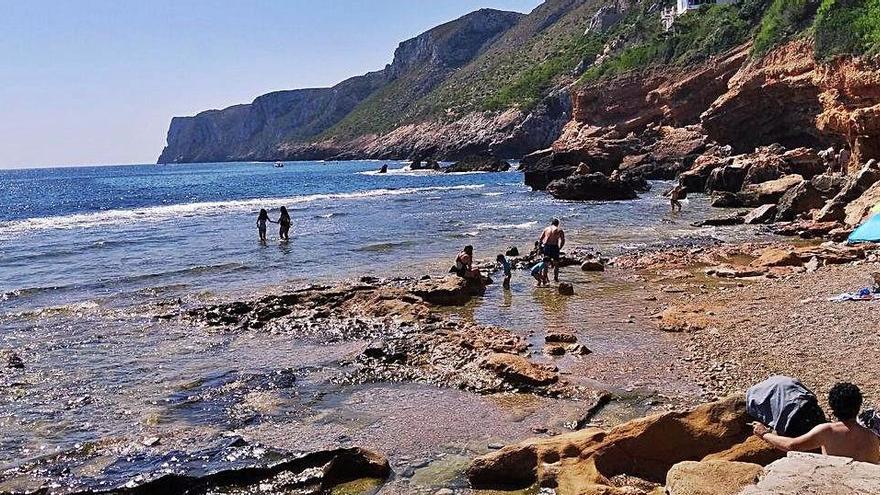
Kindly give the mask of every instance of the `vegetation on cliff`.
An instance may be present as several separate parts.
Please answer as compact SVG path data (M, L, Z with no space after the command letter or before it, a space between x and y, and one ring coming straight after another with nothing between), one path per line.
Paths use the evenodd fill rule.
M880 50L880 0L774 0L761 20L760 28L755 38L754 51L755 55L762 55L771 49L797 36L812 36L815 43L815 51L818 59L826 61L841 55L876 55Z

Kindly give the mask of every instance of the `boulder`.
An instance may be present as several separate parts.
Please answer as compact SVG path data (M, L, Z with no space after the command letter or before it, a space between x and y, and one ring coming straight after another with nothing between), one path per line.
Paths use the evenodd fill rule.
M800 147L784 152L780 157L785 163L789 173L800 175L809 180L818 175L823 173L827 170L827 166L817 152L813 148Z
M582 162L577 167L574 173L576 175L587 175L591 173L591 171L588 165Z
M387 164L383 164L381 168L380 168L378 172L379 174L383 174L387 173L388 169L388 165Z
M880 204L880 181L870 187L861 195L856 199L848 204L844 209L845 216L844 221L848 226L856 226L862 223L876 205Z
M775 204L766 204L758 207L749 212L744 218L744 224L763 224L771 222L776 217L777 207Z
M459 172L501 172L509 170L511 167L509 162L490 155L472 155L454 163L445 169L446 173Z
M759 206L763 204L777 203L788 190L804 181L803 177L799 175L788 175L781 178L757 184L748 185L742 189L739 193L740 198L744 206Z
M545 343L576 343L578 339L576 335L571 333L565 332L553 331L549 331L545 336Z
M699 227L704 226L727 226L743 224L744 222L744 216L740 215L728 215L730 216L716 217L711 218L695 223L694 225Z
M748 267L729 265L725 264L712 267L706 269L705 272L707 275L714 276L721 278L744 278L761 276L767 273L767 268Z
M781 198L777 206L777 210L776 221L787 221L794 220L797 216L815 209L819 209L825 204L825 200L819 190L814 187L810 181L802 181L787 191Z
M334 486L363 478L371 478L386 479L391 472L388 460L384 455L367 449L355 447L348 449L340 449L330 462L323 467L323 474L321 482L322 487L329 492Z
M601 272L605 270L605 266L600 259L596 258L592 258L586 260L582 262L580 266L582 271L586 271Z
M711 171L706 182L706 191L724 191L734 193L742 189L747 174L749 170L748 164L734 162L734 163L717 168Z
M557 199L578 200L621 200L634 199L638 197L635 189L631 183L621 179L612 179L601 173L593 173L586 175L573 175L566 178L553 181L547 187L547 191Z
M504 353L492 353L481 362L481 367L491 371L503 379L514 384L529 386L543 386L552 384L558 382L558 375L546 367L538 365L519 355Z
M763 250L757 259L751 262L750 266L755 267L762 267L799 266L803 264L802 260L793 250L771 247Z
M671 466L686 460L698 461L714 453L727 451L729 456L719 460L753 462L753 457L778 458L778 454L768 445L758 452L749 451L750 457L737 457L736 446L748 441L752 436L743 396L736 396L720 401L702 405L685 412L668 412L633 420L607 430L589 428L549 438L536 438L506 447L475 459L465 473L475 489L503 489L522 488L533 485L553 487L558 495L640 493L633 490L627 491L618 484L613 487L611 479L625 475L658 484L664 483Z
M880 493L880 466L873 464L855 461L849 458L797 452L789 452L787 456L772 463L764 468L763 476L755 485L744 488L740 495L775 495L820 494L871 495Z
M449 276L438 279L433 279L421 280L409 292L430 304L441 306L457 306L464 305L474 297L481 295L485 292L485 287L475 281L456 276Z
M564 161L555 155L552 149L545 149L528 154L521 159L520 168L523 172L525 185L529 186L534 190L544 190L552 181L565 178L573 174L576 169L576 165Z
M506 251L505 256L510 257L516 257L520 254L517 247L516 246L512 246Z
M838 174L821 174L813 177L810 182L821 194L824 198L829 199L838 194L848 182L846 177Z
M731 192L721 191L717 191L712 194L711 206L721 208L739 207L743 205L737 194Z
M668 472L666 478L666 494L671 495L736 495L745 487L755 484L763 472L763 467L757 464L731 461L710 460L712 461L685 461L675 464Z
M814 219L821 222L832 221L844 221L847 215L845 209L848 204L857 199L868 189L880 180L880 167L874 160L870 161L853 176L849 178L838 194L831 199L817 214Z
M574 295L575 292L572 284L567 282L561 282L558 286L558 290L559 294L569 296Z

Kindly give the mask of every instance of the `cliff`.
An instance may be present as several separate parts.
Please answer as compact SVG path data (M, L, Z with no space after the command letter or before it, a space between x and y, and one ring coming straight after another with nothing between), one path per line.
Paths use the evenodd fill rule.
M276 160L293 154L303 158L317 158L327 156L323 146L307 147L313 139L334 126L347 131L349 137L357 135L356 128L340 122L362 104L367 108L375 107L377 100L382 112L370 114L375 126L381 126L382 115L393 114L410 101L428 92L455 70L474 58L487 44L518 22L523 14L487 9L482 9L432 29L412 39L402 42L395 51L393 62L382 70L348 79L330 88L306 89L274 92L259 97L249 104L237 105L221 110L210 110L191 117L173 117L168 133L166 146L159 159L159 163L178 162L252 160ZM300 144L296 152L289 151L291 142Z

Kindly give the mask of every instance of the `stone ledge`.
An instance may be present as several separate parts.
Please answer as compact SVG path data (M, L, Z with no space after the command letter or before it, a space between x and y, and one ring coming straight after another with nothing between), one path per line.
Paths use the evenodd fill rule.
M739 495L822 495L829 494L852 495L874 495L880 493L880 466L868 463L855 461L849 458L806 453L790 452L787 457L776 461L766 466L762 479L755 485L745 488Z

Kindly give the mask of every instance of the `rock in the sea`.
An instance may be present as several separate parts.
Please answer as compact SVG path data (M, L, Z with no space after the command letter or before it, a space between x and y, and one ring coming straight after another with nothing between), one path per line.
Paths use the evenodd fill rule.
M873 464L855 461L849 458L797 452L789 452L787 456L766 466L763 475L756 485L747 487L739 494L744 495L780 495L821 494L874 495L880 492L880 466Z
M15 369L23 369L25 366L23 361L17 353L11 350L0 350L0 362L5 362L5 367Z
M698 461L712 454L724 453L720 460L765 463L782 456L768 445L754 449L738 450L737 446L747 443L752 436L743 396L736 396L717 402L702 405L686 412L669 412L634 420L607 430L591 428L549 438L534 438L476 458L466 472L473 488L483 489L522 488L536 483L540 486L554 487L558 495L629 493L620 486L612 487L609 480L617 476L626 475L659 484L663 484L671 467L679 462L691 460Z
M744 224L763 224L771 222L776 217L777 205L773 204L765 204L754 209L747 214L744 218Z
M558 287L559 294L564 295L570 296L575 294L574 289L572 284L567 282L561 282Z
M510 163L506 161L490 155L471 155L447 167L444 171L448 173L459 172L502 172L510 169Z
M512 246L506 251L505 255L508 257L516 257L520 254L518 249L516 246Z
M388 169L388 165L384 163L378 172L379 174L383 174L387 173Z
M543 386L556 383L558 379L558 374L544 367L531 362L524 357L517 355L505 353L493 353L483 360L480 366L493 372L502 378L514 384L529 386Z
M738 195L731 192L722 191L718 192L713 192L712 197L711 206L719 208L734 208L742 206L742 203Z
M605 270L605 266L600 259L596 258L592 258L586 260L582 262L580 266L582 271L589 271L600 272Z
M339 449L330 462L323 467L322 487L328 490L337 485L362 478L373 478L386 479L391 472L388 460L385 456L377 452L362 448L355 447L348 449Z
M605 201L634 199L638 197L636 190L631 183L618 179L612 179L601 173L597 172L585 175L573 175L566 178L553 181L547 187L547 191L557 199L578 200L601 200Z
M764 469L759 464L730 461L709 460L711 461L685 461L675 464L668 472L666 478L666 494L671 495L736 495L744 488L757 482Z
M740 215L727 215L729 216L717 217L709 218L699 222L695 222L695 226L722 226L739 225L744 223L744 216Z
M428 303L441 306L459 306L465 304L472 298L476 296L481 295L485 292L485 288L477 282L456 276L449 276L439 279L430 279L420 281L410 292L419 297Z
M567 332L553 331L548 331L545 337L545 342L550 343L576 343L578 339L576 335L572 333Z

